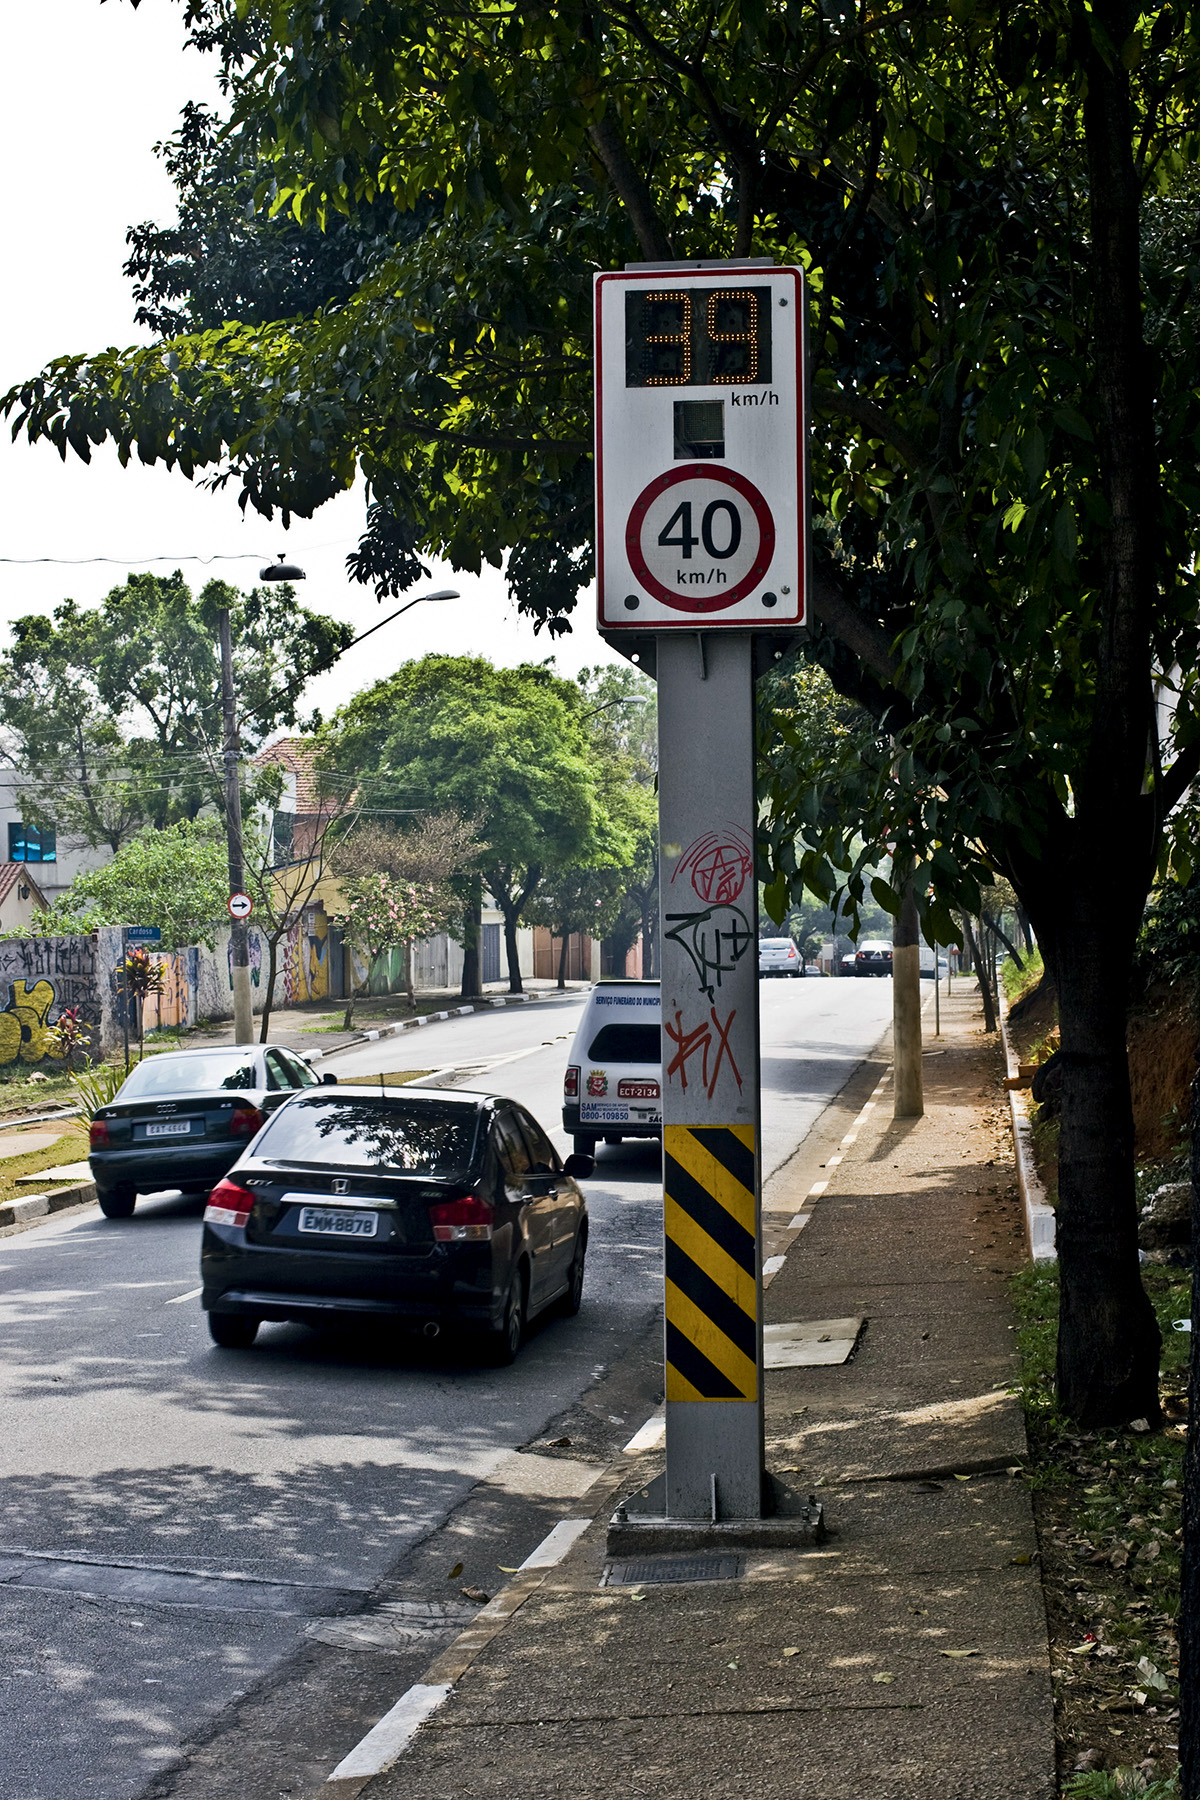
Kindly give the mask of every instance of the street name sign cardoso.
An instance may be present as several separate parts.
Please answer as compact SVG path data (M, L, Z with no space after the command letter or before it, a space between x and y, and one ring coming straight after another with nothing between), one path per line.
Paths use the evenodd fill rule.
M666 1473L643 1506L647 1530L684 1521L701 1529L761 1521L768 1487L764 1470L755 768L754 643L766 633L795 635L806 625L808 528L804 377L804 289L800 271L759 264L628 268L596 279L596 446L599 628L613 644L654 672L658 681L665 1293Z
M601 630L662 632L681 629L794 629L805 620L804 288L799 270L757 266L695 265L669 270L629 270L596 277L597 497L599 617Z

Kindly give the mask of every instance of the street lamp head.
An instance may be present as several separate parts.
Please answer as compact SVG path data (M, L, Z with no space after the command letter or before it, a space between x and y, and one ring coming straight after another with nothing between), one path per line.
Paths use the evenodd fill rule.
M286 562L282 551L277 561L260 570L259 579L265 582L289 582L306 579L306 572L297 565Z
M445 601L460 597L459 590L441 589L420 597L425 603Z

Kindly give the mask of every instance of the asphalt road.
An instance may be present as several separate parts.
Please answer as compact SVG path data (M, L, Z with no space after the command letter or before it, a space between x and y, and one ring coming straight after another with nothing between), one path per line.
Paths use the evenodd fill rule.
M315 1334L297 1326L266 1326L250 1352L214 1350L195 1299L199 1205L176 1196L141 1201L131 1221L105 1221L93 1210L0 1240L0 1743L0 1800L131 1800L196 1732L290 1653L308 1621L345 1610L458 1506L475 1485L574 1403L646 1331L661 1301L660 1198L656 1144L604 1146L587 1193L593 1228L583 1312L537 1330L511 1370L481 1369L452 1344ZM761 984L765 1176L778 1170L887 1025L892 992L888 981L805 981ZM437 1066L440 1081L513 1094L569 1147L558 1126L563 1066L582 1002L576 998L469 1016L337 1056L339 1075Z

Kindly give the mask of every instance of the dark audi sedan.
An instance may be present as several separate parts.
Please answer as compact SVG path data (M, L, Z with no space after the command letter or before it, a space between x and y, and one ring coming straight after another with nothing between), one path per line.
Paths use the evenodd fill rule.
M127 1218L133 1213L138 1194L176 1187L195 1194L208 1192L236 1161L260 1129L267 1114L300 1091L321 1085L305 1059L279 1046L239 1046L167 1052L142 1060L131 1072L110 1103L99 1109L90 1127L89 1163L102 1212L109 1218Z
M580 1308L588 1230L586 1203L575 1180L592 1174L593 1160L576 1154L563 1163L540 1125L516 1102L490 1095L408 1087L399 1092L315 1092L295 1099L270 1120L208 1200L201 1248L202 1302L215 1343L232 1349L250 1346L263 1319L325 1325L354 1317L387 1320L435 1336L447 1324L481 1331L494 1360L509 1363L518 1352L528 1318L555 1304L571 1315Z

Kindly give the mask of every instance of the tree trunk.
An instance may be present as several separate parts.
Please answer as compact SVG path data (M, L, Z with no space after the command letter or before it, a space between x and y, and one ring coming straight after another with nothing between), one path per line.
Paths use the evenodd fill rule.
M273 1008L274 989L277 972L277 955L279 934L268 936L268 963L267 976L260 1028L260 1044L265 1044L268 1040L269 1023Z
M468 899L464 907L463 922L463 940L464 958L460 996L465 999L476 998L481 991L480 950L482 923L482 877L476 876L471 879Z
M1200 1328L1200 1279L1192 1283L1188 1422L1183 1484L1183 1537L1179 1627L1180 1655L1180 1719L1179 1732L1181 1800L1200 1800L1200 1358L1194 1350ZM1193 1079L1191 1115L1192 1238L1193 1254L1200 1243L1200 1070Z
M565 991L569 944L569 930L564 926L562 937L562 945L559 958L558 976L557 985L559 991Z
M406 997L410 1007L415 1010L414 960L415 962L414 942L411 938L404 941L404 968Z
M651 910L648 901L642 903L641 912L642 954L642 975L644 979L652 979L655 973L654 936Z
M923 1093L920 968L920 930L913 869L911 863L900 870L901 907L893 928L893 1084L894 1118L920 1117L924 1112Z
M519 955L517 939L517 932L521 906L500 898L499 902L504 918L504 934L510 994L519 994L523 992L522 981L519 966Z
M986 963L981 942L984 934L981 928L978 938L973 931L970 921L964 913L963 918L964 936L977 976L984 1014L986 1032L991 1033L997 1030L996 1010L991 986L988 981Z
M1069 1416L1087 1429L1122 1424L1137 1416L1159 1424L1158 1373L1161 1341L1153 1310L1141 1284L1137 1249L1133 1125L1126 1047L1126 969L1113 957L1110 925L1098 921L1059 934L1057 962L1062 1068L1057 1227L1061 1287L1057 1374L1059 1403Z

